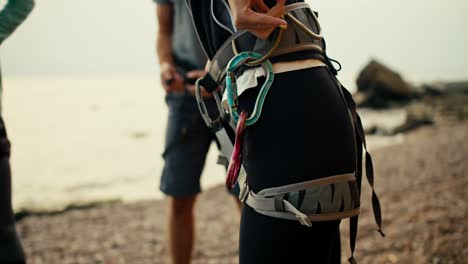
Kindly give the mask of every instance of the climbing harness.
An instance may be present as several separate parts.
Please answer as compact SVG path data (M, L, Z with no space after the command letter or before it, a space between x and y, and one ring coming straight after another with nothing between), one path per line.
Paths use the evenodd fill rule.
M372 159L367 149L363 127L351 95L336 78L337 72L332 62L342 65L326 56L326 47L316 13L312 11L307 3L295 3L285 7L284 18L288 23L288 27L275 30L267 40L256 39L246 31L237 31L221 46L211 61L207 74L196 82L196 93L199 108L205 122L215 133L221 144L221 152L227 157L231 157L226 184L227 188L232 188L237 181L240 188L239 199L261 214L277 218L299 221L302 225L311 226L317 221L328 221L350 218L350 240L351 256L348 262L355 264L354 254L358 223L362 176L362 157L365 150L365 165L367 179L372 189L372 205L378 230L383 235L380 203L374 189L374 179ZM263 104L274 79L274 74L271 60L281 55L312 50L311 56L324 62L330 70L330 76L335 82L348 109L355 133L356 142L357 163L355 171L342 174L323 177L314 177L318 179L265 189L255 193L249 187L245 170L242 165L242 148L243 138L247 127L255 124L260 118ZM236 76L244 67L263 67L265 74L265 80L261 87L250 117L246 111L238 112L238 98ZM211 119L201 96L201 87L213 94L218 105L219 115L216 119ZM217 89L227 92L228 113L222 106ZM236 131L235 144L226 131L226 127Z

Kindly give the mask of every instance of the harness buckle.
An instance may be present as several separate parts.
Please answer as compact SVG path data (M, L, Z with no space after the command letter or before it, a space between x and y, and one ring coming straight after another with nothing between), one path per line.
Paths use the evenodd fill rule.
M240 190L239 197L239 198L242 203L245 202L249 195L250 191L250 189L247 183L248 182L244 182L244 183Z

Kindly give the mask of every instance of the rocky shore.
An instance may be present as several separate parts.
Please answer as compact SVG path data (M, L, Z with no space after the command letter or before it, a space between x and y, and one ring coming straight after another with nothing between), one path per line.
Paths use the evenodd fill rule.
M369 188L364 184L362 198L363 202L356 256L359 263L468 263L466 220L468 208L465 200L468 187L468 123L461 124L419 128L406 135L404 143L378 150L373 153L376 173L376 186L383 207L384 229L387 236L383 238L377 233L371 211ZM47 215L32 215L19 220L17 227L30 263L34 264L45 263L105 263L109 264L128 263L167 263L167 252L165 231L167 201L149 201L127 204L116 202L98 205L92 208L72 209L62 213ZM237 251L239 214L233 199L226 194L225 189L221 186L204 192L199 198L196 209L196 229L197 235L193 258L195 263L237 263ZM348 244L348 222L342 222L343 264L349 255Z
M361 71L356 81L357 91L353 96L363 117L364 127L367 134L390 135L407 132L418 127L426 125L448 125L466 121L468 117L468 81L450 82L436 82L417 85L412 84L403 78L401 74L391 69L382 63L372 59Z

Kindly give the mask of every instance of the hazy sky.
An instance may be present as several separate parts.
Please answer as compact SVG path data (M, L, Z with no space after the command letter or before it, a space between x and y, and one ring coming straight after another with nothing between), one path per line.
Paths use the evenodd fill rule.
M17 75L39 74L60 75L149 74L157 70L154 48L155 29L154 6L151 0L37 0L36 8L26 22L0 49L1 61L4 74ZM316 0L308 1L320 14L320 18L328 44L329 55L341 61L349 71L357 72L371 57L375 57L406 74L419 78L468 78L468 0L395 0L391 1L361 0Z

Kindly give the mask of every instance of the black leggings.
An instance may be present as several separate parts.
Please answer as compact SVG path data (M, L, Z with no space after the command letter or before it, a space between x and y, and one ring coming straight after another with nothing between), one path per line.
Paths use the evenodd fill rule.
M243 150L244 163L248 176L248 184L254 192L267 188L285 185L343 173L353 172L356 164L355 144L353 128L343 99L327 68L323 67L317 67L277 74L265 102L261 117L257 123L247 128ZM242 213L240 232L240 264L253 263L340 263L340 244L339 221L315 222L311 228L302 225L297 221L284 220L261 215L245 204ZM249 89L239 97L239 109L251 109L258 89Z
M20 264L25 263L25 258L21 243L16 233L15 227L14 216L12 208L11 189L11 171L9 159L10 153L10 144L7 137L6 132L2 118L0 116L0 263L11 264Z

